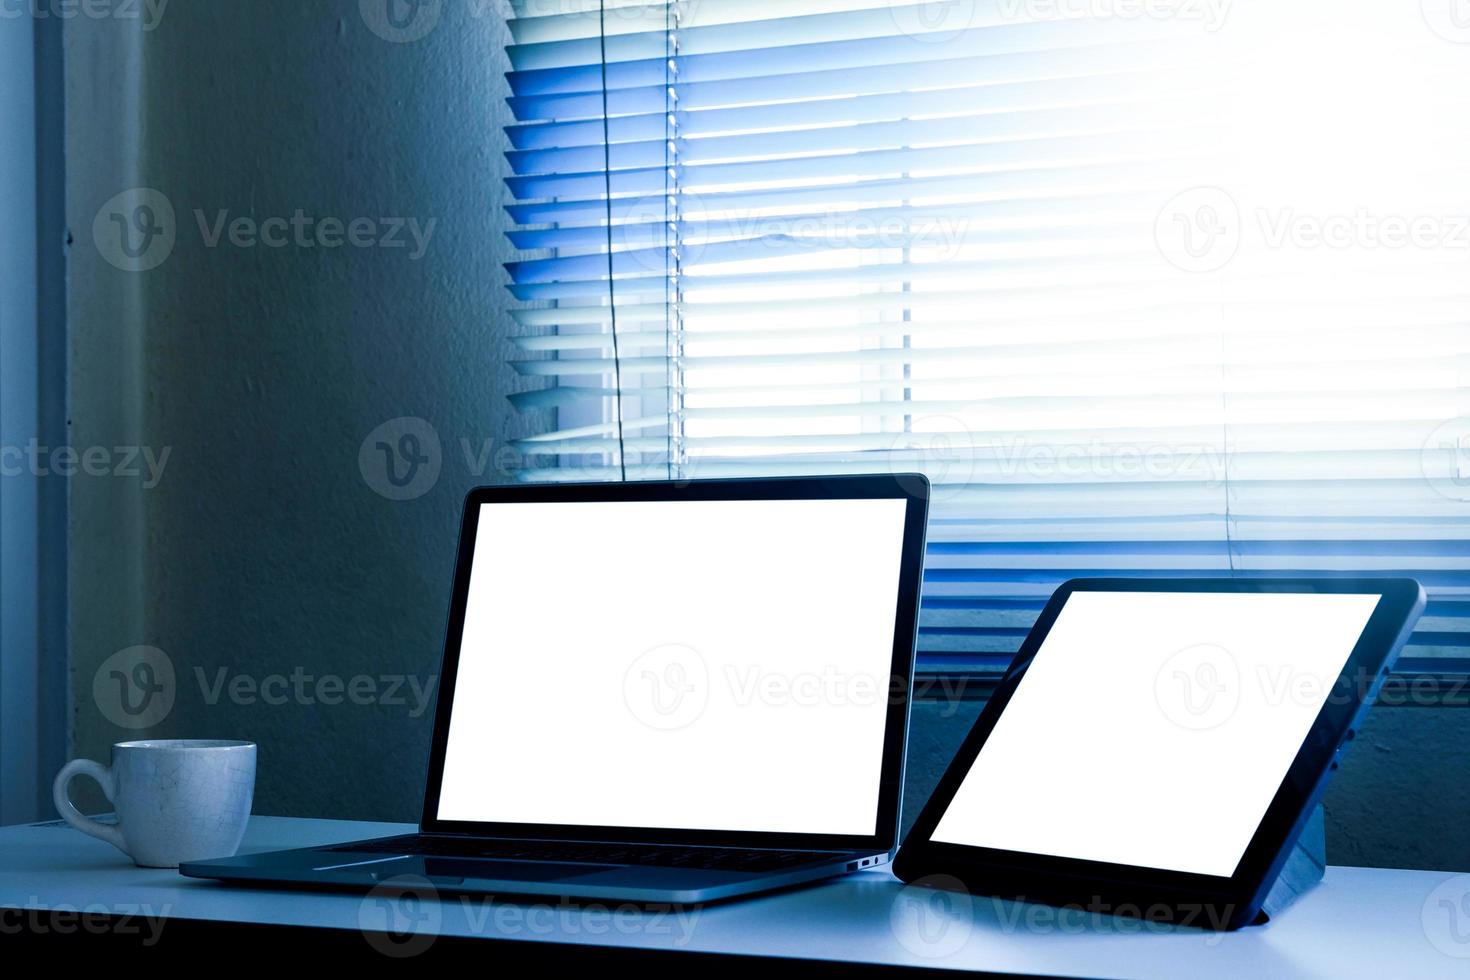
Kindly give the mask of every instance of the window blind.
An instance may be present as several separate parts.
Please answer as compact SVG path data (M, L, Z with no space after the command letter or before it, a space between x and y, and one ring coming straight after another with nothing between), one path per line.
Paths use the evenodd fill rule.
M1464 176L1470 61L1416 6L1358 2L1233 5L1228 0L891 2L866 0L517 0L510 24L507 183L516 371L528 382L511 404L542 419L542 434L518 441L521 480L654 479L923 470L935 484L919 643L921 665L943 671L1004 666L1056 584L1074 575L1203 576L1414 574L1432 597L1406 656L1470 664L1470 199Z

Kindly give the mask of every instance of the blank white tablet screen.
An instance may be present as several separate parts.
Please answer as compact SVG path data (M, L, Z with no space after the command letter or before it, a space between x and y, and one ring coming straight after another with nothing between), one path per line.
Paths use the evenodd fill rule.
M932 835L936 841L1217 876L1232 875L1377 604L1378 594L1191 593L1077 591L1070 596Z
M478 525L438 814L444 820L869 835L876 827L906 506L904 499L523 503L483 505Z

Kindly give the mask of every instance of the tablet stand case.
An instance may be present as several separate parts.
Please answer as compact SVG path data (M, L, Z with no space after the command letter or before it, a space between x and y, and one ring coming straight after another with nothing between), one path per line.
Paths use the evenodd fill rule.
M1322 879L1325 871L1325 825L1323 808L1319 804L1308 820L1281 872L1268 894L1253 925L1260 925L1277 916Z

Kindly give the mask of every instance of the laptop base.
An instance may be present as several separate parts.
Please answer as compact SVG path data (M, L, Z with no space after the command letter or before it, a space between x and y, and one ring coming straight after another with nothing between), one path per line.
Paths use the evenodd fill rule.
M386 888L434 893L484 894L640 904L699 904L790 887L886 863L889 855L858 852L834 856L809 864L773 872L753 872L640 865L602 865L555 862L433 857L305 848L185 863L179 869L184 876L247 883L312 884L374 891Z

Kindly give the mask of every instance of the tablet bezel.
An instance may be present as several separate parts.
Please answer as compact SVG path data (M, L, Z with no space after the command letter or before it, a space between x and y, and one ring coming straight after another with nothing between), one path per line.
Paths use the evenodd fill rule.
M1235 928L1253 921L1334 771L1343 748L1351 739L1425 604L1423 589L1412 579L1367 578L1257 579L1076 579L1064 583L1055 591L902 844L893 868L898 877L911 883L936 876L957 881L973 893L1030 899L1056 905L1154 915L1162 919L1217 928ZM1355 593L1381 596L1337 680L1332 693L1321 709L1231 876L1213 876L933 841L932 834L1067 601L1077 591L1134 592Z

